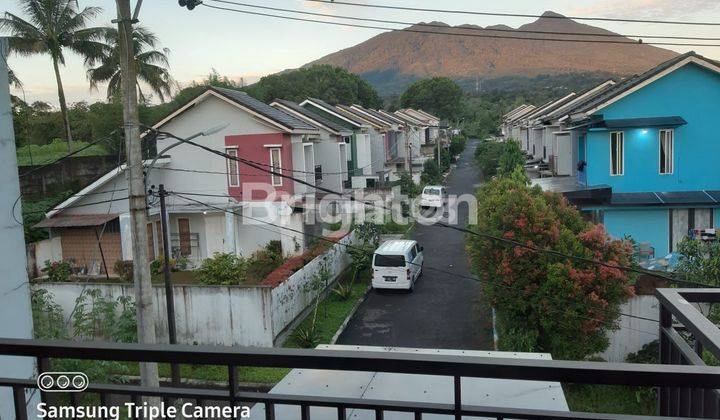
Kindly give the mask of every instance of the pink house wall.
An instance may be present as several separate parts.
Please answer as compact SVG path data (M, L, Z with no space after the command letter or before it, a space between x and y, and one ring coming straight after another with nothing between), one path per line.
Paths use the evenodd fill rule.
M239 157L260 163L262 168L269 170L270 160L270 145L280 145L282 173L291 176L293 168L292 149L290 135L281 133L265 134L232 135L225 137L225 147L237 147ZM239 167L240 177L240 187L230 187L228 179L228 194L239 201L261 201L266 199L268 195L253 188L252 197L243 197L243 187L250 183L263 183L274 189L278 194L282 192L292 195L294 191L293 180L282 178L282 186L272 187L271 174L241 163Z

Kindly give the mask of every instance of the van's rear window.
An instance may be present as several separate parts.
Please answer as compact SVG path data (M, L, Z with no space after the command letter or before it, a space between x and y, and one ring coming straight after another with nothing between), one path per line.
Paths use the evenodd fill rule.
M375 254L374 266L379 267L405 267L405 257L401 255L385 255Z

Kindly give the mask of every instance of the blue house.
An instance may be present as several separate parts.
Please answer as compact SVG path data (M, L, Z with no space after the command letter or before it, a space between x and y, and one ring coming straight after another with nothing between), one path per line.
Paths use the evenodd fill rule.
M544 181L544 188L562 192L595 222L603 223L610 234L618 238L630 236L638 243L649 244L658 258L676 250L677 244L693 229L713 228L720 225L720 134L716 128L720 117L720 63L691 52L674 58L644 73L629 78L579 104L569 111L566 123L575 143L572 151L575 164L572 178L561 181Z

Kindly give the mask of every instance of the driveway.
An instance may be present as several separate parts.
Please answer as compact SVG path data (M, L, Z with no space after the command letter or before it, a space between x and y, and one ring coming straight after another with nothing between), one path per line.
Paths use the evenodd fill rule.
M463 233L449 229L435 226L424 226L417 224L410 235L424 247L425 265L424 276L417 282L413 293L379 293L374 289L359 308L338 340L338 344L411 347L418 348L470 349L492 349L492 332L489 311L481 302L481 290L478 282L431 270L426 267L432 267L470 277ZM480 174L473 160L473 154L478 141L470 141L447 182L448 194L472 193L480 180ZM467 215L466 205L461 207L459 214L460 226L464 226Z

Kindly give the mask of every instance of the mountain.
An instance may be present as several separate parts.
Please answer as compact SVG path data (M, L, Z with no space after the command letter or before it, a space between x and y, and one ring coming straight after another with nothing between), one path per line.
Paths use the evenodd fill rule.
M609 43L596 43L564 41L570 39L628 41L628 39L608 30L576 22L556 13L548 11L535 21L508 32L511 28L502 24L483 28L475 25L461 25L453 27L441 22L413 25L406 31L385 32L352 47L333 53L307 64L327 64L342 67L365 78L377 87L402 85L419 78L431 76L445 76L458 80L491 79L513 77L533 77L541 75L558 75L572 73L597 73L625 75L641 72L677 55L672 51L644 44L625 45ZM465 35L459 36L426 34L411 31L427 31ZM583 35L555 35L536 32L569 32ZM491 36L517 37L522 39L498 39ZM610 38L590 35L614 35ZM546 41L550 38L563 41ZM485 35L490 37L480 37L472 35Z

